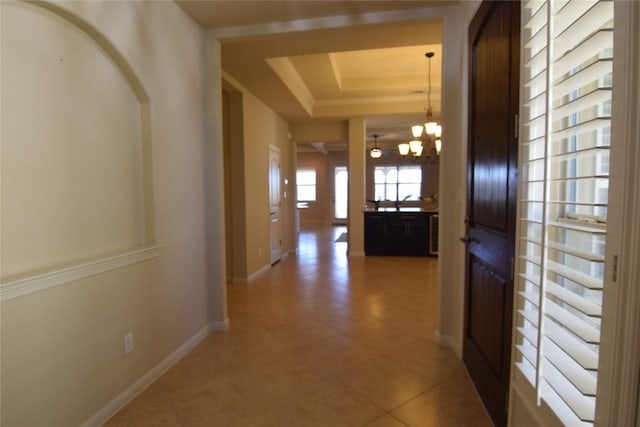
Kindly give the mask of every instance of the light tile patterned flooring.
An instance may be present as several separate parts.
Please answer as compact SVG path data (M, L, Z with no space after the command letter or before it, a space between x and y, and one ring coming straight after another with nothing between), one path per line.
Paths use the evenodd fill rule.
M273 266L270 271L248 285L228 285L228 303L231 326L229 331L211 334L190 353L108 422L106 426L179 426L183 427L214 426L317 426L321 427L352 426L398 427L407 426L492 426L460 362L449 349L438 346L434 341L437 312L437 260L430 258L396 257L346 257L346 243L333 243L345 227L309 226L301 230L298 252Z

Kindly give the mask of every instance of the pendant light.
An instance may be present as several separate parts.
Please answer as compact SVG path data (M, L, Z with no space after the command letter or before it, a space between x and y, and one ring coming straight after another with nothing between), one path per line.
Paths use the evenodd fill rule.
M374 135L374 146L370 151L370 156L375 159L380 158L382 154L381 150L377 145L377 140L378 134Z
M435 133L435 129L439 125L434 121L433 116L431 102L431 59L435 54L432 52L428 52L424 55L428 58L428 89L427 93L428 103L426 115L426 121L424 125L426 133L430 135Z

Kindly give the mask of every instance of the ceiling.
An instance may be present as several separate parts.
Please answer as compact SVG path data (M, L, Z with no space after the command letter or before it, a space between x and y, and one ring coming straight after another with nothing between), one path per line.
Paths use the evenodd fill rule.
M435 52L431 61L431 102L436 119L440 114L442 39L442 23L437 13L429 12L434 8L456 5L457 1L195 1L177 0L178 5L200 25L218 34L221 41L222 68L225 74L246 88L292 125L317 121L339 121L354 117L366 117L369 140L374 133L380 135L378 141L381 145L411 138L409 126L424 121L427 100L429 62L425 56L425 52ZM340 141L322 141L330 148L341 146Z

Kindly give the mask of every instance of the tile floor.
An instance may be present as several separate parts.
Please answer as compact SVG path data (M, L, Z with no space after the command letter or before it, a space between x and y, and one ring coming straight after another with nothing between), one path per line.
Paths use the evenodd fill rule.
M314 226L301 230L298 252L273 266L270 271L248 285L228 285L228 302L231 327L228 331L212 334L106 424L110 427L123 426L255 426L375 426L379 427L426 426L492 426L460 362L450 350L434 343L437 308L437 261L431 258L391 257L346 257L346 243L334 243L345 227Z

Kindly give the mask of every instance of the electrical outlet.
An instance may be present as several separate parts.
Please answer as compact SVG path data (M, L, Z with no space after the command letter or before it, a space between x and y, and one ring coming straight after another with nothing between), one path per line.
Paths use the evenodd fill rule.
M134 342L133 335L132 331L124 336L124 348L125 354L127 354L133 351L134 347Z
M258 248L258 255L259 257L262 256L262 248Z

